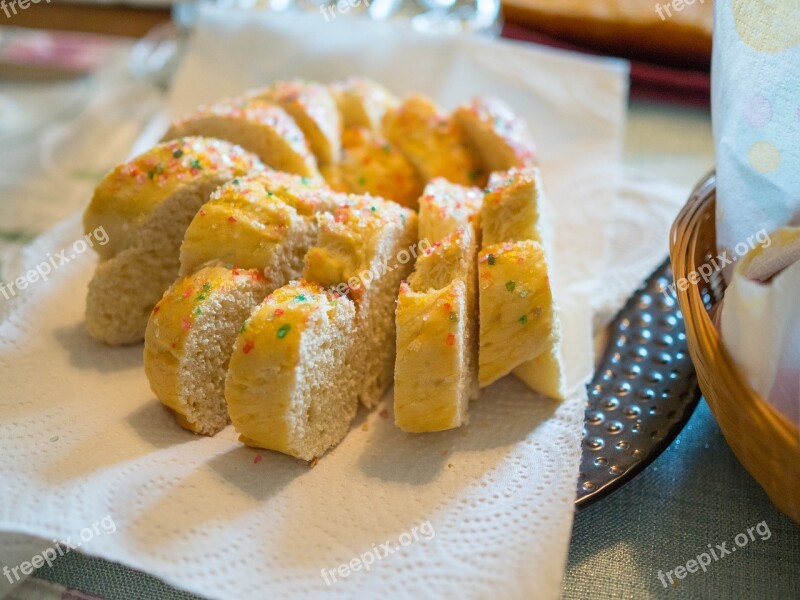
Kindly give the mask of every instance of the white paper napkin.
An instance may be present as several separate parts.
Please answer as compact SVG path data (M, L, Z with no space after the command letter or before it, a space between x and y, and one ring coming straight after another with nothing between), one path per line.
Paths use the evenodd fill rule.
M142 370L141 346L110 350L91 341L83 330L83 305L95 261L87 252L61 267L51 279L16 299L9 318L0 325L0 481L0 531L28 533L47 540L72 536L109 514L115 521L116 533L93 536L80 550L147 571L180 588L214 598L271 597L384 597L557 598L571 529L585 395L583 384L591 371L591 317L599 307L609 311L644 273L618 272L617 294L608 294L610 239L640 238L640 231L612 226L627 89L624 64L482 40L422 37L365 21L338 25L308 16L289 19L210 13L204 16L178 76L170 106L173 113L278 77L299 76L327 81L354 74L374 77L396 92L424 91L449 108L474 93L491 92L503 97L528 121L539 146L545 183L556 219L556 284L564 301L564 338L571 394L561 405L535 397L511 376L495 384L472 406L470 426L436 435L406 435L392 426L391 396L374 413L360 413L346 440L312 468L286 456L242 447L231 427L213 438L197 437L179 428L153 397ZM81 234L78 214L29 248L24 261L32 268L49 253L68 248ZM666 252L666 237L639 246L639 258L652 265ZM361 556L395 550L343 578L339 565L356 565ZM327 584L322 569L339 573L338 581ZM631 203L645 205L644 195L628 194Z

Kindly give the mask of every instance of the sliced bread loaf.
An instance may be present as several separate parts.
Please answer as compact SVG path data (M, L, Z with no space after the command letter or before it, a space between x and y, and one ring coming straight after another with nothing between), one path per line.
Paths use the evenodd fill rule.
M342 128L361 127L366 128L374 132L380 132L382 120L386 111L395 108L399 102L397 98L382 86L368 79L360 78L352 78L332 84L330 88L335 98L342 120Z

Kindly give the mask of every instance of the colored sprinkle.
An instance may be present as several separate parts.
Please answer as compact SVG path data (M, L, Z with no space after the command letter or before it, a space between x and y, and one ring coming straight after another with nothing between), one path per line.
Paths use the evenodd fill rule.
M390 153L391 151L391 147L389 144L385 144L383 147L384 152L386 153Z
M193 314L198 315L202 314L200 307L196 307Z
M198 301L205 300L207 297L205 293L200 293L195 299L196 303Z
M302 294L295 297L295 298L298 302L302 302L306 301L306 297Z
M528 323L528 317L527 315L523 315L517 320L523 325L524 325Z
M229 222L233 223L237 222L237 220L234 216L230 216L228 219Z
M255 465L256 464L260 463L263 459L263 456L259 454L255 456L253 461Z
M148 173L148 179L152 180L154 177L154 173L155 172L151 171L149 172Z
M274 315L276 316L280 316L283 315L285 311L282 309L278 308L274 311Z
M232 269L232 275L234 276L238 276L239 274L239 272L238 267L234 266Z
M211 289L211 283L209 282L207 282L203 284L202 289L206 291L207 291Z
M182 157L184 153L183 154L183 150L179 149L178 149L173 152L173 157L177 159Z
M455 336L453 333L449 333L447 337L446 342L448 346L453 346L455 342Z
M491 265L495 265L496 260L494 255L493 254L489 254L487 258L488 264Z
M186 298L192 294L193 290L194 289L190 287L182 293L182 297L185 298Z
M458 321L458 317L457 313L453 312L454 313L451 313L450 317L449 317L451 321Z
M239 181L238 178L234 178L233 183L235 185L239 185Z
M364 186L366 183L366 178L362 176L358 180L358 185L360 186ZM374 211L374 208L373 209Z
M160 308L160 306L156 305L158 306L155 306L152 312L152 314L157 314L159 312Z
M190 164L191 168L199 170L203 169L202 168L201 163L200 163L199 159L193 159Z
M283 339L291 328L289 324L284 324L279 328L277 332L277 336L279 339Z
M449 302L445 302L443 305L443 306L446 310L450 310L451 308L451 304Z
M310 181L310 179L306 177L301 177L301 182L305 185L309 185Z
M384 419L387 419L389 415L388 414L388 409L384 409L379 412L379 416Z
M247 354L252 350L254 346L254 342L252 340L248 340L245 344L243 348L243 353Z
M191 328L191 323L188 318L183 318L181 324L183 329L187 331Z
M376 210L377 212L377 207L373 206L371 206L371 211L375 212Z
M508 292L513 292L515 289L515 283L513 280L511 281L506 282L505 286Z
M199 213L200 216L205 216L206 214L206 212L205 211L201 209Z
M240 334L245 332L246 330L246 324L242 324L242 325L240 329Z

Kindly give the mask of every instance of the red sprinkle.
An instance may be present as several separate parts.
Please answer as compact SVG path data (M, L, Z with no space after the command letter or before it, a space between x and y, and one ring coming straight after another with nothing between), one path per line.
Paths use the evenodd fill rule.
M248 340L244 346L242 351L246 354L247 354L252 350L254 346L254 342L252 340Z
M201 209L199 212L199 215L202 216L206 216L206 212L205 211Z
M259 463L263 460L263 456L259 454L258 456L257 454L253 461L255 465Z
M182 320L182 328L187 331L191 328L191 322L188 318L184 317Z
M446 342L448 346L453 346L455 342L455 336L453 333L449 333L447 337L447 338Z
M191 287L187 289L182 293L183 298L186 298L193 293L193 288Z
M156 305L158 306L155 306L152 312L153 314L157 314L159 312L160 308L160 306Z
M379 416L382 418L387 419L389 415L388 414L388 409L384 409L379 412Z
M283 309L277 308L274 313L275 316L279 316L283 315L285 311Z
M232 223L237 222L237 220L234 216L230 216L228 219L228 221Z

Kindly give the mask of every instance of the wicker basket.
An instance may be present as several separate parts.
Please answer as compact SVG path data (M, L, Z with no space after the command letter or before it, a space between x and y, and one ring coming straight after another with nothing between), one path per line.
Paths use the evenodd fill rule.
M696 369L699 385L728 443L740 462L766 492L774 504L796 522L800 522L800 434L798 428L755 393L736 369L732 359L723 346L713 321L715 313L724 292L725 284L721 271L713 274L708 285L701 280L682 291L676 285L675 290L684 319L689 350ZM675 280L686 278L717 255L715 228L715 176L713 172L699 184L671 227L670 254Z

